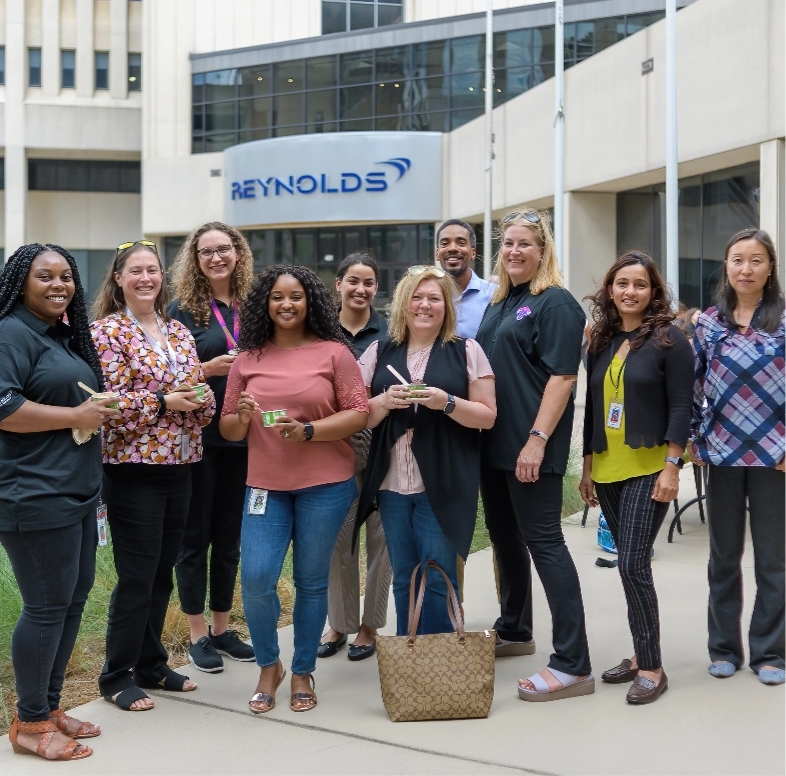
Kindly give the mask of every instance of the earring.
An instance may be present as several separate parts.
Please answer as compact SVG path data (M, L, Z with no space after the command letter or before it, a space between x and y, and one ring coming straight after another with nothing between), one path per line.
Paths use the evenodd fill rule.
M769 276L768 274L768 289L769 291L772 287L772 274L771 272Z

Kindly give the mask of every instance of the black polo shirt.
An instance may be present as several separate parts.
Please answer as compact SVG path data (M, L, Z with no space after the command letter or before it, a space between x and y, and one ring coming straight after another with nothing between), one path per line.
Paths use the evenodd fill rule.
M214 313L211 311L208 327L199 326L191 313L178 307L180 303L176 300L169 306L168 315L188 328L194 338L199 359L203 363L229 352L230 347L225 334ZM219 421L224 401L228 376L213 376L206 380L215 395L216 405L216 413L212 422L202 429L203 446L208 447L247 447L246 441L234 442L224 439L219 432ZM230 333L234 331L234 308L219 300L215 300Z
M81 446L74 442L70 428L47 432L19 433L0 430L0 531L29 531L64 527L80 521L98 504L102 474L101 437L97 434ZM91 367L70 347L70 327L60 322L54 328L18 303L9 315L0 320L0 420L6 419L28 401L51 406L74 407L84 402L88 394L76 384L80 381L96 390L100 388Z
M477 337L489 359L496 378L497 419L493 428L482 432L482 466L514 472L519 454L527 442L542 400L546 384L552 375L577 375L579 367L583 331L586 319L583 309L566 289L552 287L535 296L530 293L530 283L511 288L504 301L487 307ZM574 401L572 394L566 409L546 446L540 472L565 474L571 442Z
M342 326L342 330L352 346L353 352L356 358L360 357L371 344L387 336L388 328L387 320L372 307L370 308L371 314L369 320L365 326L355 336Z

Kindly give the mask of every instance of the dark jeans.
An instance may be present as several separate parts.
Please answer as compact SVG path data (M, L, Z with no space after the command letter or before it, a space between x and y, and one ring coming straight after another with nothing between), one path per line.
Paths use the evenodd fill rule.
M124 463L104 466L112 483L107 503L118 582L111 596L106 641L106 661L98 681L103 696L111 696L139 682L153 683L163 679L167 672L167 653L160 640L173 584L173 572L186 522L191 489L191 472L188 464L169 465Z
M743 599L743 582L741 564L744 548L747 498L750 511L750 526L754 555L754 566L757 589L749 634L750 666L755 672L767 664L784 669L784 515L786 504L784 494L784 473L765 467L738 467L710 465L707 492L710 541L709 582L709 653L713 661L729 661L739 668L745 663L741 622Z
M531 556L543 585L552 616L552 640L554 651L549 660L549 667L574 676L588 675L591 671L582 597L578 575L564 539L561 527L562 475L542 473L535 483L523 483L516 479L514 472L483 468L481 472L481 494L484 506L486 524L494 547L499 573L501 597L501 615L494 627L502 639L525 642L533 637Z
M66 668L76 641L85 604L94 581L97 532L95 508L91 508L81 522L61 528L21 532L0 532L0 542L8 555L24 605L12 637L11 654L18 698L17 708L20 721L31 722L49 720L50 710L58 709Z
M669 503L652 500L651 495L660 472L611 483L595 483L597 496L618 550L618 568L627 601L629 624L639 668L646 671L654 671L661 667L660 631L658 601L651 568L651 550L669 508Z
M247 473L247 448L214 447L204 449L203 460L192 465L192 492L187 523L176 567L176 578L182 610L186 615L198 615L204 613L208 584L208 551L210 548L210 587L209 610L216 612L227 612L231 609L240 555L240 538L243 515Z

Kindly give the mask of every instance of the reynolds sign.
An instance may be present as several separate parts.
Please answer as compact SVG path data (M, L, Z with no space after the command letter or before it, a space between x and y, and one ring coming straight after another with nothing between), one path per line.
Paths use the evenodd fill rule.
M232 147L224 151L225 217L232 225L244 227L281 224L374 221L437 221L441 219L442 137L440 133L400 132L354 132L303 135L257 141Z

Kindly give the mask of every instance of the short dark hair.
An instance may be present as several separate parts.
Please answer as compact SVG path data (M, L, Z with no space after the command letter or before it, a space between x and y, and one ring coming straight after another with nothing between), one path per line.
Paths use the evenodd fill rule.
M462 227L468 232L471 248L476 250L477 242L477 238L473 227L465 221L460 219L448 219L441 224L436 233L435 241L435 245L438 246L441 232L448 226L455 225Z

